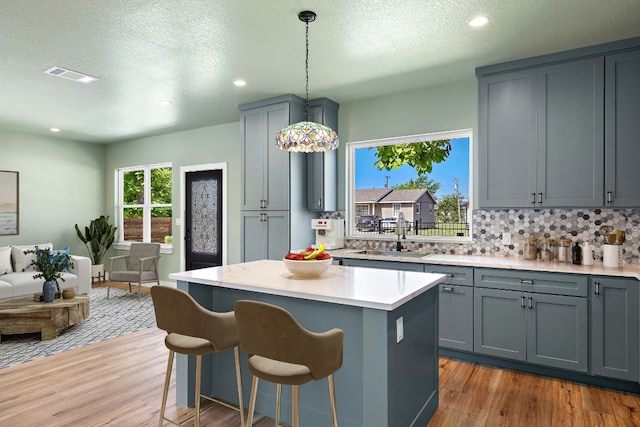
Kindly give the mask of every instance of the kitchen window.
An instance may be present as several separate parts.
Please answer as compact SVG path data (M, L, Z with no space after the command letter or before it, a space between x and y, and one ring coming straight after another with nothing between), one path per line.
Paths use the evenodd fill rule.
M395 217L402 211L407 227L407 239L418 241L470 241L472 234L471 224L472 154L472 129L354 142L347 145L347 172L348 186L346 212L347 218L347 235L354 238L394 239L393 228L398 223L390 221L391 226L378 227L374 230L356 228L357 218L367 205L367 211L382 218ZM421 209L421 204L428 208Z
M172 165L169 163L122 168L117 170L118 196L118 234L120 243L141 242L156 242L167 246L172 244Z

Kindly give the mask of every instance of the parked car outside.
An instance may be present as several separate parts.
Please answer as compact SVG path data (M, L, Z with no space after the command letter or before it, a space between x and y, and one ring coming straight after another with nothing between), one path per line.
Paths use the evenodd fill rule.
M389 233L393 232L397 232L398 222L398 217L389 217L381 219L381 227L383 231ZM407 232L411 230L412 223L405 220L404 222L405 232Z
M380 217L376 215L360 215L357 220L356 229L359 231L377 231Z

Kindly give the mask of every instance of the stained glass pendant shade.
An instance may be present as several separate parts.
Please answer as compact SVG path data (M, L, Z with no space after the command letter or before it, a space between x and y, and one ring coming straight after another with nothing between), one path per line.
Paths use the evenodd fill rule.
M309 55L308 30L309 22L315 21L316 15L313 11L303 11L298 14L299 19L306 24L305 77L305 81L306 99L304 121L293 124L282 129L276 134L276 145L278 148L292 152L322 152L337 149L339 145L339 141L337 133L329 127L310 121L308 113L309 104L308 85L308 71Z

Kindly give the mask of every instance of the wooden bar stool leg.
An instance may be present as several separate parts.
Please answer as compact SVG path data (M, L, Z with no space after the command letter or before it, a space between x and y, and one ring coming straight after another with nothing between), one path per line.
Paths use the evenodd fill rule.
M281 397L281 384L277 383L279 384L276 384L276 408L275 421L275 425L276 427L280 427L280 417Z
M329 391L332 416L332 423L333 427L337 427L338 426L336 405L335 392L334 379L333 374L332 374L328 376Z
M299 425L298 399L298 386L293 384L292 389L292 427L298 427Z
M195 393L195 427L200 427L200 413L201 391L201 374L202 356L197 354L196 359L196 370Z
M245 425L245 417L243 401L242 386L240 366L239 351L238 345L234 349L234 354L236 370L236 377L237 383L239 404L239 408L241 420L241 425L244 427Z
M259 378L255 375L253 376L251 394L250 399L250 403L247 422L246 427L251 427L253 423L253 418L255 407L256 398L258 386Z
M159 423L159 427L162 427L164 423L166 405L171 374L174 356L174 351L169 351L168 363L165 377L165 381L163 393L161 409Z

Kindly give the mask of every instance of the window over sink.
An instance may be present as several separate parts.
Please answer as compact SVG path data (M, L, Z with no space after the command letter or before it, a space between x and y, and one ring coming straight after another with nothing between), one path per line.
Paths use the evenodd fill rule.
M398 230L405 232L407 238L416 241L470 241L472 236L471 221L472 157L472 129L354 142L347 145L347 172L348 186L346 210L347 220L347 236L358 238L392 239Z

